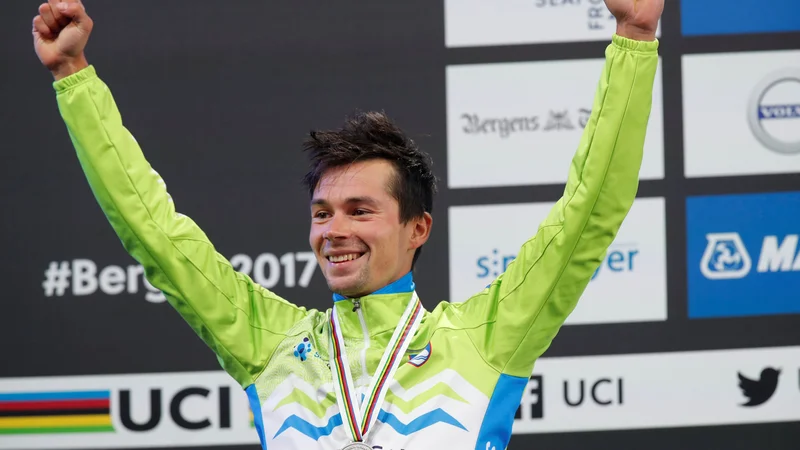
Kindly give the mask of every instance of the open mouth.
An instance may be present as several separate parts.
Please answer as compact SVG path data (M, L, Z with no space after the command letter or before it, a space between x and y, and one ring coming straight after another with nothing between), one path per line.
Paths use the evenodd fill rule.
M341 263L355 260L361 257L365 253L348 253L350 254L336 255L332 255L327 257L328 260L333 263Z

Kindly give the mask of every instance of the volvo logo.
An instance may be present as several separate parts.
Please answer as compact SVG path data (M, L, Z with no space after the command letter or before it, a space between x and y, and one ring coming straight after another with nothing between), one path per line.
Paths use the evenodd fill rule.
M779 153L788 154L795 154L800 153L800 67L781 70L773 73L763 79L752 91L748 104L747 116L750 128L756 139L769 149Z

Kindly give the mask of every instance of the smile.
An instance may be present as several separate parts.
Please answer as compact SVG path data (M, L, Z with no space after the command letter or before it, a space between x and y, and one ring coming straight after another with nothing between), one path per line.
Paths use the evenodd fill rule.
M350 261L354 260L358 258L363 254L359 253L351 253L349 254L328 256L327 259L331 262L337 263L342 262Z

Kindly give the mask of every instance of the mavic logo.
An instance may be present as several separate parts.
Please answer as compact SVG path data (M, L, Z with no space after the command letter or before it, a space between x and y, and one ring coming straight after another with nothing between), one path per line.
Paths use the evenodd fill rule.
M707 245L700 264L701 273L707 278L712 280L745 278L752 270L752 259L738 232L730 233L711 233L706 235ZM775 235L768 235L763 238L756 268L758 273L800 271L800 253L798 253L798 234L787 235L781 239Z

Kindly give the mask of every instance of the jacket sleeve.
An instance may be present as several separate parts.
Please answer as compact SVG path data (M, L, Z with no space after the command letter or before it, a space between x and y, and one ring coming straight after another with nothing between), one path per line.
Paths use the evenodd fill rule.
M124 127L118 110L109 88L97 75L93 65L54 83L58 107L91 190L126 251L143 266L148 281L163 292L168 301L215 353L223 368L243 387L249 386L260 373L286 332L309 312L291 304L254 282L246 275L236 271L225 257L218 253L203 231L188 217L177 212L163 180L147 161L132 134Z
M536 359L545 352L568 316L573 310L614 239L636 196L646 131L652 102L652 90L658 62L658 42L635 41L615 35L606 50L606 58L595 96L591 115L571 164L564 194L551 210L532 238L523 244L516 258L498 278L484 290L458 306L458 313L474 344L495 369L511 376L529 377Z

